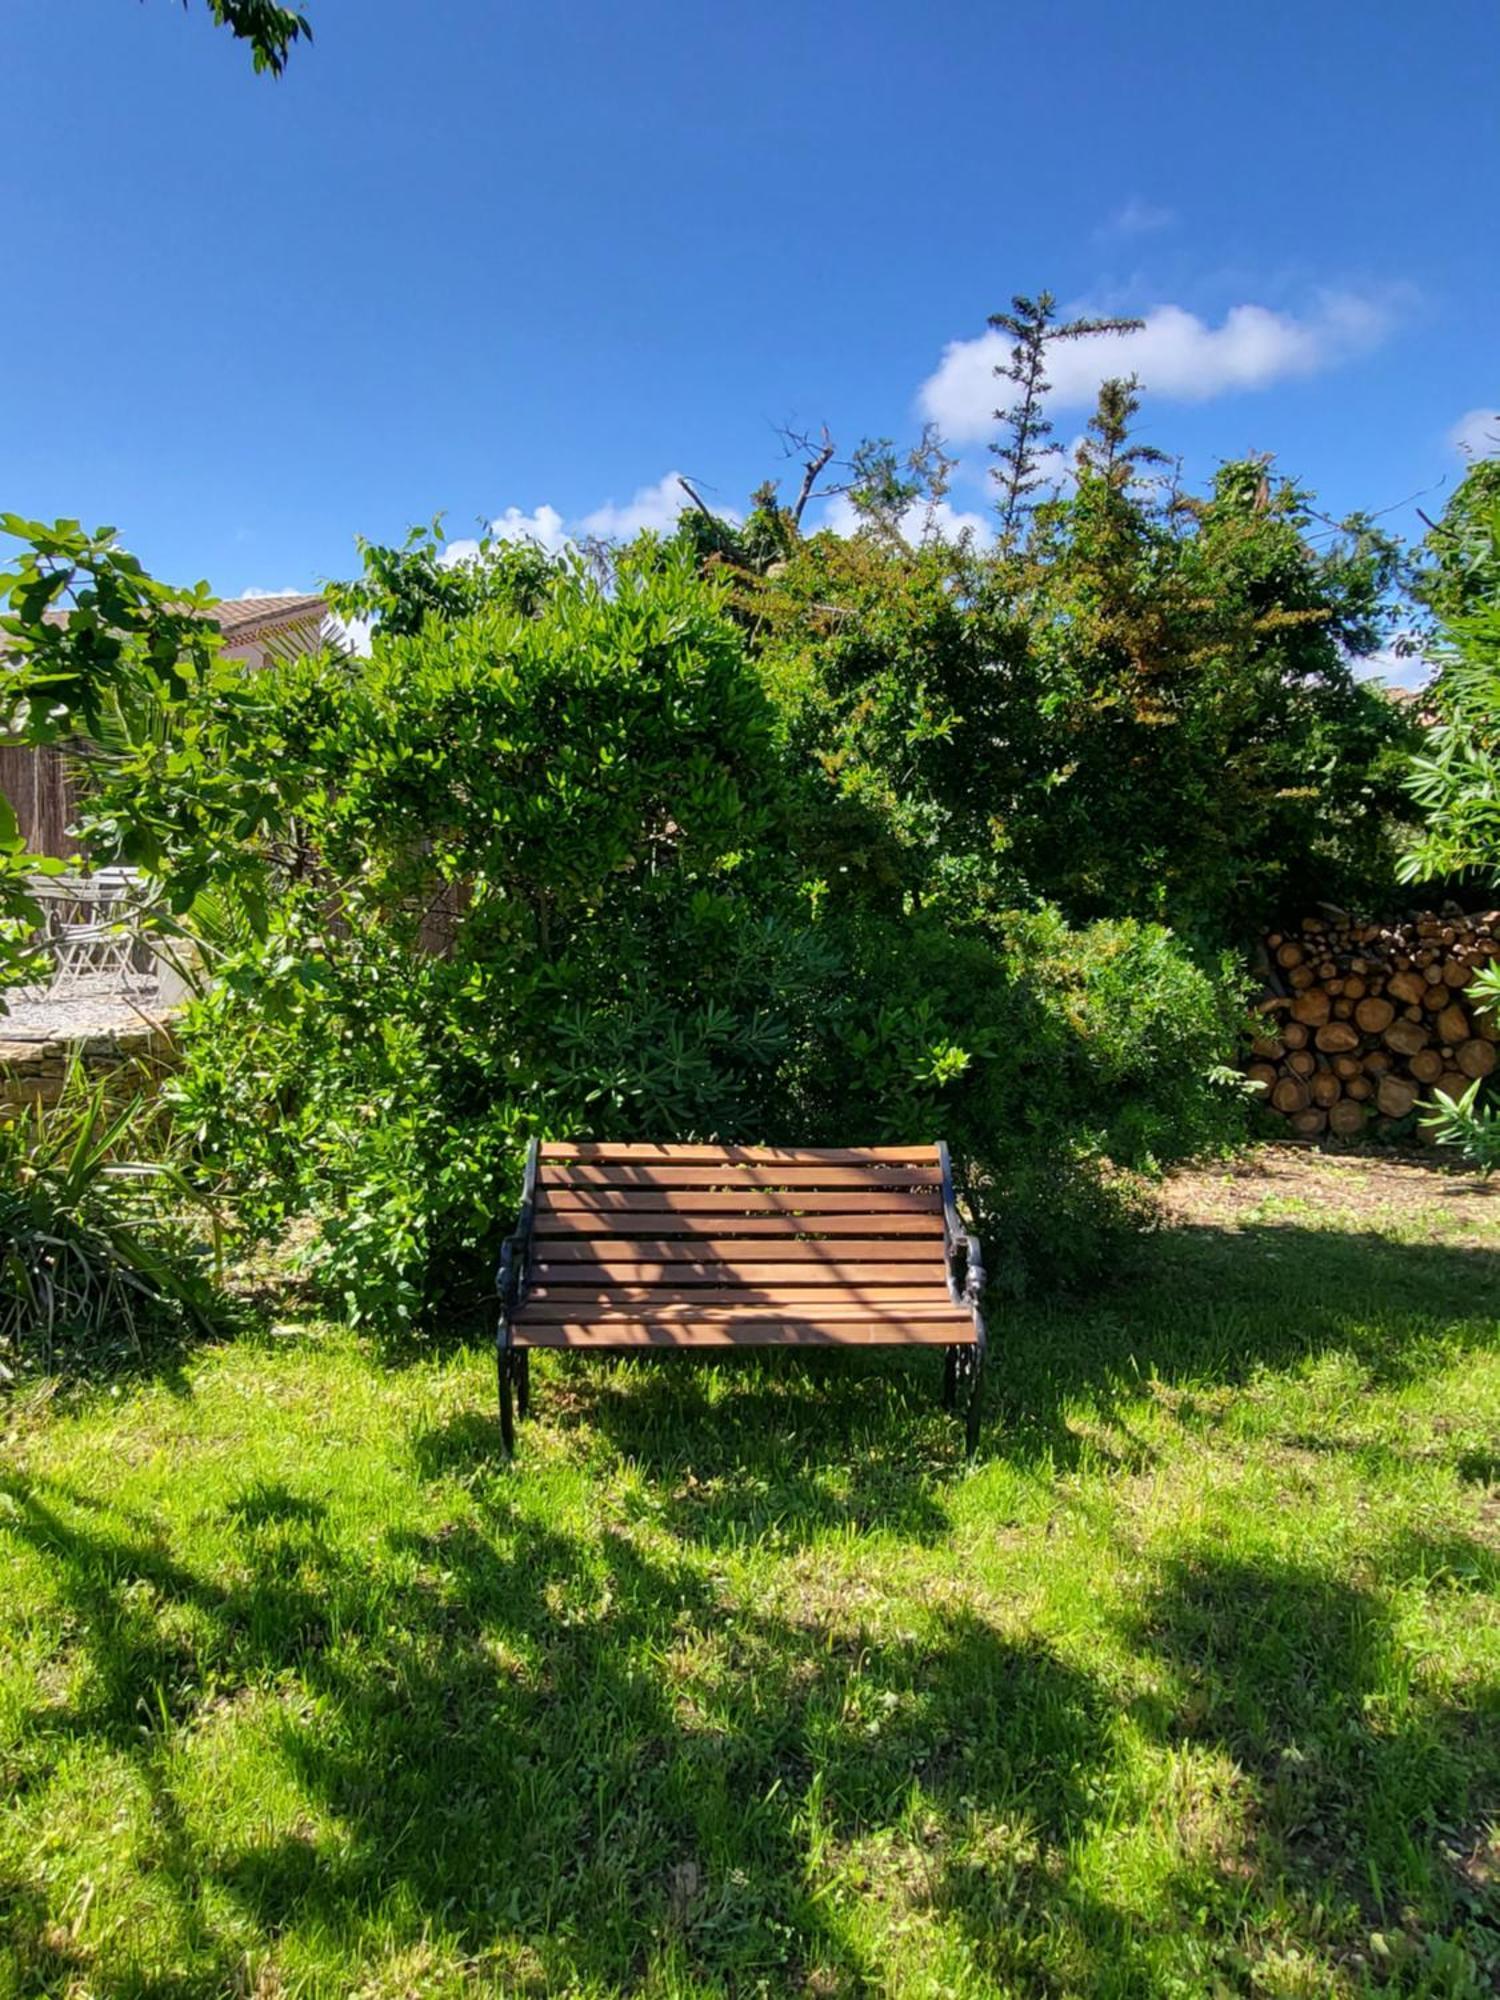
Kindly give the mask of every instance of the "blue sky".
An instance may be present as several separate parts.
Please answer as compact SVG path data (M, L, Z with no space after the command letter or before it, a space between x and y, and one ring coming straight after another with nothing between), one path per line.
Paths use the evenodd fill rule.
M1414 531L1413 494L1434 511L1461 468L1454 426L1500 401L1500 267L1494 244L1500 13L1491 0L1331 0L1230 9L1193 0L1059 0L1040 5L803 0L737 8L573 0L546 8L480 0L307 0L316 33L280 82L253 76L244 50L173 0L4 0L5 102L0 161L10 252L0 330L0 506L111 522L161 575L240 591L306 587L351 568L353 535L390 538L442 508L454 537L513 511L542 530L626 528L669 513L678 469L728 507L783 465L775 425L828 423L844 447L873 432L908 438L934 414L964 454L954 509L985 510L986 315L1019 289L1150 317L1128 357L1147 383L1146 434L1202 478L1222 456L1269 449L1335 512L1365 506ZM1070 440L1105 362L1074 349L1058 364L1057 435Z

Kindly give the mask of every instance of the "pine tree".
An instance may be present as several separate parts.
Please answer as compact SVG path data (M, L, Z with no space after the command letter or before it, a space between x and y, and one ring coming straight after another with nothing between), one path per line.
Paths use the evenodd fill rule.
M1047 351L1054 343L1107 334L1123 334L1139 330L1144 323L1140 319L1109 317L1081 317L1061 324L1056 320L1054 295L1044 291L1035 298L1013 295L1011 310L989 316L992 329L1010 334L1014 342L1008 364L996 365L995 374L1015 383L1018 394L1009 408L995 411L996 420L1006 426L1007 436L991 448L998 460L999 510L1003 538L1014 537L1031 495L1042 482L1039 461L1054 427L1045 412L1045 397L1051 385L1046 373Z
M1140 381L1135 375L1106 379L1100 386L1096 405L1079 448L1080 464L1104 478L1113 491L1123 492L1139 478L1144 467L1170 464L1169 455L1152 446L1132 441L1131 426L1140 406Z

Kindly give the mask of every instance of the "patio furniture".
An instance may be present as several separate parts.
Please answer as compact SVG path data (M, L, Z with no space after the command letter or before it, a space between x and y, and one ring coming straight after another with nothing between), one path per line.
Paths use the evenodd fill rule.
M123 992L132 980L139 941L138 915L142 904L142 885L135 871L110 867L87 876L38 876L31 889L43 912L43 939L52 959L51 991L60 993L88 986L110 992Z
M529 1350L539 1347L610 1352L751 1346L937 1346L945 1349L945 1404L952 1409L965 1389L967 1449L977 1442L986 1335L981 1306L984 1272L980 1247L957 1213L946 1145L838 1149L531 1142L518 1227L503 1247L499 1270L498 1362L502 1435L507 1452L514 1450L513 1385L521 1416L529 1406Z

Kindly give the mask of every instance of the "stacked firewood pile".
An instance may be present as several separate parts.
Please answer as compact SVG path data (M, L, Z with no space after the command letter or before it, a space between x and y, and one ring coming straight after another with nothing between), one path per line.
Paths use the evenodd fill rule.
M1439 1094L1454 1098L1497 1066L1500 1021L1476 1008L1465 993L1478 971L1500 955L1500 911L1468 916L1452 910L1388 924L1361 923L1339 912L1304 919L1295 931L1271 931L1264 939L1266 989L1258 1004L1262 1033L1252 1042L1247 1070L1265 1100L1298 1136L1354 1135L1373 1119L1391 1124Z

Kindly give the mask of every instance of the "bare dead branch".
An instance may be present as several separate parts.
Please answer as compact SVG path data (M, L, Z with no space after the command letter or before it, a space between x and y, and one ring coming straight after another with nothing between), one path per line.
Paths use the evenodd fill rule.
M803 476L797 498L789 512L793 525L799 527L805 508L815 493L818 480L835 456L835 444L825 424L817 441L784 428L781 433L787 444L789 454L806 451L809 455L804 463Z
M677 474L677 481L697 510L710 520L717 518L690 481L685 475Z

